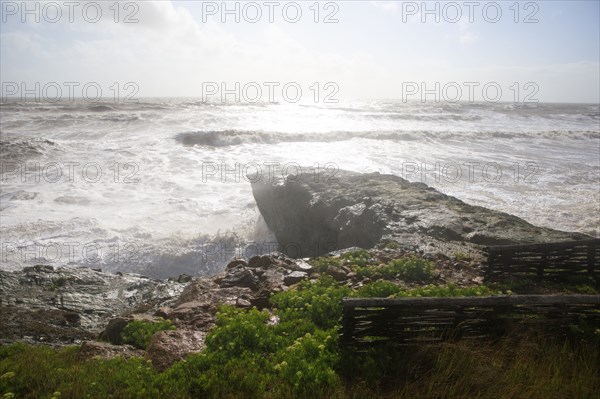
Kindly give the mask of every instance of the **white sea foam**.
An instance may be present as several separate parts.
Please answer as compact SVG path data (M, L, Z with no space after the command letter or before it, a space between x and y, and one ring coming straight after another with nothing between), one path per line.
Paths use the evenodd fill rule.
M272 240L264 230L257 237L254 225L258 217L246 172L272 163L306 165L327 165L362 172L392 173L414 181L421 181L470 203L512 213L538 225L600 235L600 113L597 105L542 104L521 106L510 104L428 104L385 101L327 105L251 104L207 104L194 99L160 100L147 100L136 104L90 103L4 103L0 105L1 129L0 152L3 166L0 213L3 250L0 268L16 268L53 259L21 255L18 248L75 242L136 251L137 258L116 262L104 257L95 264L110 271L129 270L165 277L180 272L212 273L222 267L228 255L202 260L207 250L203 243L236 243L236 247ZM80 265L91 263L81 254L65 263L62 257L56 263ZM457 167L462 175L456 178Z

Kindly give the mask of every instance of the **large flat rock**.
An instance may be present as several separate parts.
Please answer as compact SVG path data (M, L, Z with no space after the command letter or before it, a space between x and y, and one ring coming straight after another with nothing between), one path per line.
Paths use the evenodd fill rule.
M8 341L23 340L27 341L75 343L95 337L112 318L134 312L150 312L158 307L168 305L176 300L187 284L171 280L167 281L156 280L133 274L109 274L85 268L56 267L40 265L17 271L0 271L0 341Z
M271 176L258 179L252 185L253 194L259 209L265 221L278 240L281 252L293 257L307 257L321 255L333 250L355 246L365 248L370 248L393 241L402 245L443 252L458 252L472 249L484 245L496 245L576 240L590 237L583 234L566 232L536 226L516 216L468 204L456 198L444 194L422 183L412 183L398 176L375 173L363 174L341 170L332 176L307 167L302 169L302 174L284 176L276 170Z

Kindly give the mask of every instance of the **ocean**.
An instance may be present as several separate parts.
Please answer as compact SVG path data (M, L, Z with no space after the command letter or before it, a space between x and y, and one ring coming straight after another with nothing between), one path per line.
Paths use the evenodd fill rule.
M186 274L216 274L233 256L249 256L274 250L277 243L260 218L252 195L250 182L257 172L266 177L282 166L286 174L300 174L305 166L316 166L333 175L337 169L393 174L424 183L469 203L516 215L536 225L600 236L600 110L597 104L428 103L393 101L360 101L331 104L245 103L215 104L193 99L141 99L136 103L93 103L82 101L50 103L6 102L0 105L1 194L0 198L1 268L9 271L36 264L83 266L114 272L134 272L161 278Z

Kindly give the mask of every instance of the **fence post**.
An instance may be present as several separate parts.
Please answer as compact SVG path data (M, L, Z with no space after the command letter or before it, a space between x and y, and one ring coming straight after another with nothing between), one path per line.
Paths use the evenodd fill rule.
M587 259L588 273L592 276L594 276L595 260L595 245L592 243L590 243L587 248Z
M486 246L483 251L485 256L485 261L484 261L486 266L485 271L485 279L491 279L492 274L493 260L490 246Z
M543 272L546 267L547 267L548 259L548 255L547 253L543 253L542 256L540 263L537 268L537 274L538 280L542 280L543 278Z
M343 312L342 321L342 329L341 344L351 344L353 340L354 331L355 317L354 307L348 304L344 303L344 301L342 298L342 308Z

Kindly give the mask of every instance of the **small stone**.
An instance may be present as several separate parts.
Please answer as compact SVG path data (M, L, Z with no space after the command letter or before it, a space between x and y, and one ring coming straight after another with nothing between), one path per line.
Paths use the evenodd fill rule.
M159 371L163 371L177 361L184 359L188 355L192 353L197 353L203 350L205 346L205 341L206 333L201 331L187 330L168 330L166 331L160 331L153 336L147 349L147 353L153 364Z
M245 308L249 308L252 306L251 302L245 299L241 298L237 298L236 302L236 306L239 307Z
M81 320L81 316L77 313L75 312L65 312L63 315L65 319L67 322L72 324L79 325Z
M234 259L227 264L226 269L227 270L235 268L238 266L242 266L244 267L248 266L247 262L243 259Z
M154 316L159 317L166 319L168 319L171 312L171 308L167 307L160 307L154 314Z
M325 273L330 275L337 281L342 281L346 279L347 275L343 270L339 268L331 265Z
M287 268L294 271L304 272L309 273L313 271L313 266L309 264L306 260L302 259L296 259L296 260L292 262L287 266L285 267Z
M99 357L105 359L109 359L118 356L125 358L140 357L144 356L144 351L136 349L128 345L114 345L106 342L88 341L83 343L78 353L78 359L81 361Z
M278 268L272 268L274 269L269 269L264 272L260 277L263 287L264 288L270 291L274 291L281 290L281 288L284 284L284 274L282 270L278 270Z
M293 272L289 274L284 277L284 283L289 286L301 281L302 280L309 276L306 272L297 271L293 271Z
M122 342L121 333L125 327L131 320L121 317L111 319L105 329L100 334L99 339L107 341L115 345L119 345L123 343Z
M254 275L252 271L242 266L236 266L236 268L229 270L223 279L220 283L220 287L247 287L253 290L258 289L258 278Z
M191 281L192 280L192 276L186 274L182 274L180 275L179 275L176 281L180 283L186 283Z
M248 262L248 267L251 268L267 268L271 265L276 263L274 259L273 259L268 255L264 255L260 256L255 256L251 258Z

